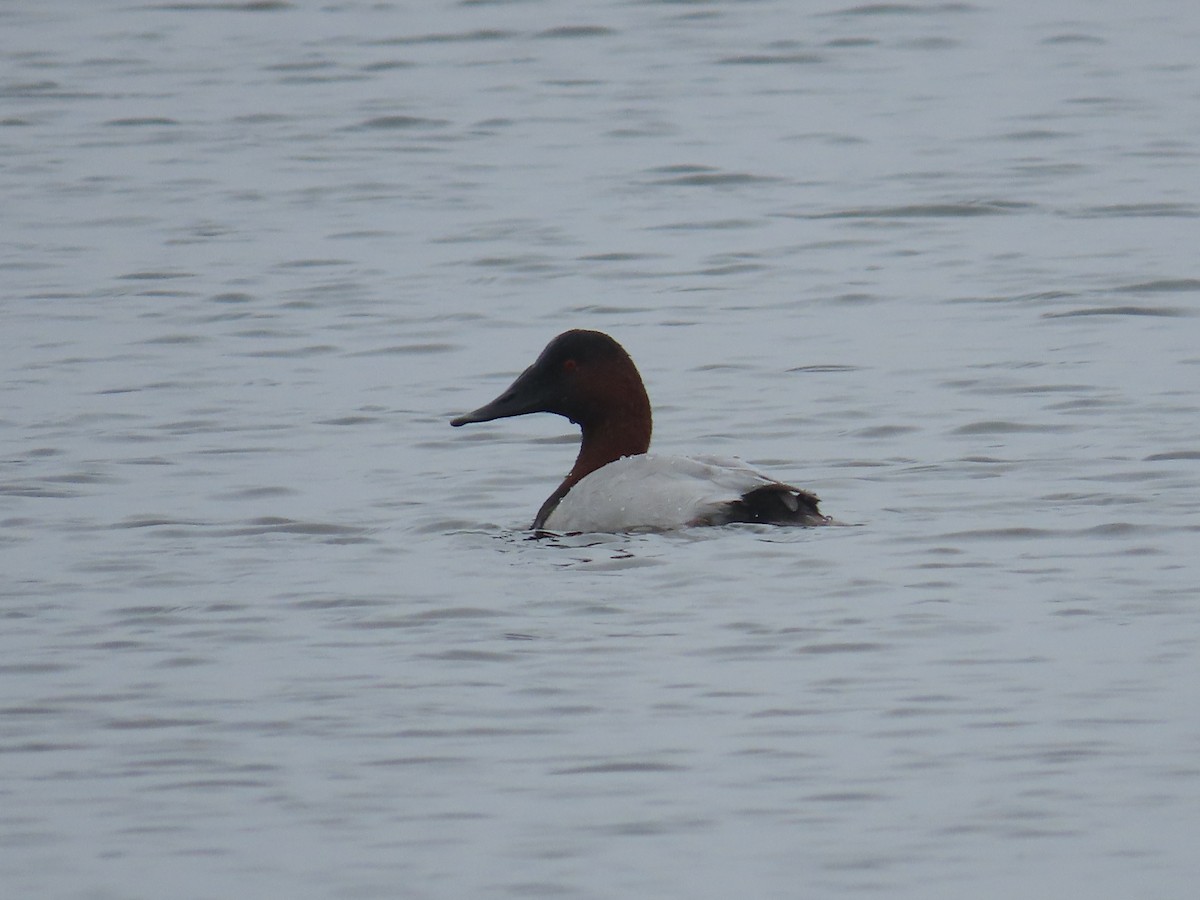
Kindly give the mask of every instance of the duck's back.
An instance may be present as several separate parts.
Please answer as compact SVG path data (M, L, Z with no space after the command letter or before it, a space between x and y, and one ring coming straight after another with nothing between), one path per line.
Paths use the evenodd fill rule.
M775 481L738 460L707 457L661 456L644 454L620 458L587 475L570 489L546 520L545 529L560 532L616 532L640 529L663 530L695 525L717 525L741 522L793 525L827 524L828 519L820 514L814 494Z

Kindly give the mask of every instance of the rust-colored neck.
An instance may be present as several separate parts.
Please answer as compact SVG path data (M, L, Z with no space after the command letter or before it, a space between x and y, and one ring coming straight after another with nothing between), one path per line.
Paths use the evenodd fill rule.
M592 472L622 457L646 453L650 445L651 425L648 409L645 418L639 421L602 422L583 429L580 451L574 464L564 483L570 487Z
M589 474L622 457L647 453L652 433L652 417L649 399L637 371L627 372L613 371L602 380L603 389L582 408L576 420L582 429L582 439L578 456L568 475L541 507L533 524L534 529L541 528L558 504L571 488Z

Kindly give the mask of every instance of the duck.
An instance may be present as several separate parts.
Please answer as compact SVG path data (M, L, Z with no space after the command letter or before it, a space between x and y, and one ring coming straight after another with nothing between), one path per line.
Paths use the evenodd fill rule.
M536 413L554 413L580 426L582 438L573 468L539 508L531 526L532 531L565 533L663 531L689 527L752 523L788 526L832 525L832 520L820 512L816 494L775 480L739 460L707 456L660 456L649 453L652 429L651 403L639 372L627 351L611 335L595 330L571 329L553 338L533 363L498 397L473 411L450 420L453 427Z

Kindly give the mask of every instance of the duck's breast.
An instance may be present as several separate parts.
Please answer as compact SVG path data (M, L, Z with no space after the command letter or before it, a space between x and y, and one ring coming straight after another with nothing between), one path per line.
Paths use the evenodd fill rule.
M722 510L757 488L780 484L738 460L709 457L660 456L644 454L621 458L587 475L566 494L544 524L547 530L562 532L615 532L639 529L669 529L701 524L719 524L730 519L723 517Z

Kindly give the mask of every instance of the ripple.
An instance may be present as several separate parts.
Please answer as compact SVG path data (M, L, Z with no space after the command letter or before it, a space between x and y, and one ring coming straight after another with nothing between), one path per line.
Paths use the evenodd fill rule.
M167 280L196 277L195 273L189 272L147 270L149 271L137 271L117 276L118 280Z
M1195 315L1193 311L1172 307L1163 307L1111 306L1109 307L1090 307L1060 312L1045 312L1040 317L1044 319L1051 319L1096 316L1182 317Z
M748 54L725 57L716 61L721 65L737 65L756 66L779 65L805 65L825 62L826 58L820 54L809 52L798 52L794 53L772 54Z
M1011 434L1026 433L1056 433L1074 431L1076 426L1064 425L1033 424L1001 420L984 420L955 428L952 433L966 435Z
M197 718L173 718L148 716L139 718L123 719L116 719L106 723L104 727L117 730L139 730L190 727L201 727L213 724L213 720Z
M277 534L291 534L327 537L352 538L361 538L371 532L368 528L323 522L302 521L278 517L261 517L251 520L245 525L222 529L218 534L235 536Z
M22 743L0 744L0 754L33 753L42 753L64 751L76 751L90 749L90 745L81 743L38 741L31 741Z
M290 10L295 4L283 0L218 0L212 2L182 2L151 5L145 8L167 11L181 11L188 12L205 11L272 12Z
M109 120L104 123L106 126L129 127L164 126L171 126L180 125L179 121L171 118L163 117L132 117L128 118L121 118Z
M630 773L650 773L680 771L687 771L686 767L673 764L650 762L609 762L552 770L551 774L557 775L572 774L607 774Z
M1021 540L1042 539L1060 535L1065 532L1047 529L1030 527L1008 527L1004 528L976 529L949 533L941 536L942 539L992 540L1010 540L1017 539Z
M519 36L518 32L496 29L479 29L470 31L433 33L414 36L404 36L384 39L374 42L378 45L442 44L449 43L482 42L504 40Z
M888 648L886 644L871 642L828 642L807 645L795 648L794 652L800 654L811 655L872 652Z
M1114 293L1134 292L1139 293L1180 292L1195 292L1200 291L1200 279L1188 278L1178 278L1174 279L1160 279L1127 285L1112 289Z
M615 30L605 26L593 25L578 25L576 26L561 26L548 29L537 33L535 37L554 39L571 39L601 37L605 37L617 34Z
M650 171L655 172L665 172L680 171L684 173L655 180L649 183L658 186L693 186L710 187L733 186L752 184L772 183L782 181L779 177L742 172L726 172L705 167L683 166Z
M109 526L115 529L129 529L152 528L168 526L174 527L181 526L192 527L206 524L193 520L187 520L161 516L134 516Z
M897 16L911 16L947 13L963 13L976 11L977 7L967 3L956 2L925 5L880 2L857 5L840 10L819 14L826 16L852 17Z
M815 364L790 368L784 371L791 372L824 373L829 374L854 372L863 371L863 367L852 365L830 364Z
M459 349L459 345L455 344L435 342L426 342L424 343L398 344L369 350L359 351L347 355L354 357L360 357L398 355L417 355L436 354L450 352Z
M864 207L813 213L797 213L783 214L789 217L804 219L887 219L974 217L1011 214L1035 208L1034 204L1011 201L972 200L955 202L875 207Z
M1165 218L1194 218L1200 216L1200 207L1192 204L1178 203L1142 203L1140 204L1119 204L1085 207L1067 214L1077 218L1135 218L1140 217Z
M0 495L17 497L36 498L69 498L82 496L80 492L61 488L51 488L33 481L19 482L0 483Z
M418 128L440 128L450 124L448 120L406 115L389 115L372 118L362 122L353 128L368 130L398 130Z
M1083 44L1104 45L1108 43L1105 39L1092 35L1081 33L1071 32L1054 35L1041 40L1041 44L1048 45Z

